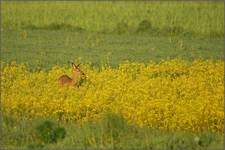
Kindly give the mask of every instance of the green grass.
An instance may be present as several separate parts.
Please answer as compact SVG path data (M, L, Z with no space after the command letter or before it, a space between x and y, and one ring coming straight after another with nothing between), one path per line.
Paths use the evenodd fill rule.
M121 35L115 34L93 33L79 32L60 31L36 30L32 31L28 30L29 31L2 31L2 46L1 48L2 60L8 62L15 60L20 63L26 63L29 67L34 68L40 67L43 68L48 68L57 65L61 65L68 64L68 61L73 61L78 60L82 63L91 63L95 66L107 63L112 66L116 66L126 60L146 63L150 61L157 61L164 59L179 57L190 60L202 57L202 58L223 59L223 51L224 47L223 43L223 39L212 39L194 38L178 36L167 37L153 36L153 37L148 34L125 34ZM27 33L27 37L23 36Z
M152 30L165 31L174 33L179 32L185 34L189 33L198 35L207 36L223 37L224 33L224 2L2 2L2 29L49 29L53 30L57 29L84 30L94 32L104 32L108 33L115 32L128 32L133 33L138 30L144 21L148 21L150 25L147 29Z
M57 65L61 65L68 64L68 61L79 61L82 63L90 63L95 66L99 66L106 63L112 66L116 66L120 63L127 61L146 62L179 57L190 60L202 57L202 58L223 59L224 52L223 51L224 47L223 43L224 27L223 13L224 7L223 2L127 2L2 2L2 18L1 35L2 43L1 50L2 60L8 62L15 60L20 63L25 63L31 68L40 68L45 69Z
M107 113L102 119L96 122L88 122L81 125L73 122L64 123L62 122L58 122L52 119L47 121L42 119L38 120L34 120L28 121L23 120L17 121L12 118L6 117L3 118L3 140L4 147L12 147L14 146L24 148L72 148L93 148L97 149L102 148L109 148L138 149L161 149L172 150L185 149L194 150L198 149L200 150L213 148L214 149L223 149L223 135L206 131L204 132L194 134L189 132L179 131L172 131L155 129L147 128L141 128L133 124L128 124L126 120L120 116L111 113ZM52 137L48 134L55 130L61 128L63 132L58 132L57 131L58 135L64 133L62 137L56 135ZM56 141L52 141L49 139L57 139ZM48 133L42 131L49 131ZM48 139L46 143L46 138Z

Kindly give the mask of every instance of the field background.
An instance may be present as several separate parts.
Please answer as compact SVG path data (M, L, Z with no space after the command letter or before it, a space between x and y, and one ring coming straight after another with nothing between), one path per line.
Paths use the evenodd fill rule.
M221 95L223 90L222 82L224 51L224 2L91 2L39 2L1 2L1 57L3 69L2 86L4 93L1 97L6 98L5 104L14 115L3 115L3 139L1 144L6 147L21 147L38 148L45 147L50 148L57 147L128 148L191 149L196 150L208 148L223 149L223 136L221 123L223 120ZM77 122L61 122L56 118L48 118L49 122L44 122L46 118L25 119L28 116L33 117L39 114L43 115L33 103L40 104L53 101L55 105L48 109L50 115L53 109L57 109L57 96L60 100L66 100L65 108L70 108L70 100L74 105L79 104L84 107L75 109L89 113L83 109L89 103L92 112L99 111L105 106L116 110L118 105L121 92L117 85L123 87L139 85L144 87L129 91L131 95L137 93L143 88L143 92L148 91L150 87L152 92L157 87L160 95L149 96L153 98L162 98L167 90L171 90L168 96L173 96L174 90L185 89L184 79L190 87L185 91L191 100L191 94L199 99L199 105L211 102L210 98L216 101L206 109L217 112L211 115L219 118L215 126L208 120L206 129L216 129L215 133L207 130L193 133L180 130L166 130L129 125L123 117L113 114L107 114L103 119L96 122L87 122L81 125ZM87 83L76 92L71 89L62 91L55 86L53 87L56 76L62 73L70 74L70 64L71 62L80 63L90 76L94 77L91 89ZM130 96L134 103L139 102L136 99L149 97L148 93ZM137 118L143 118L138 112L135 105L127 101ZM111 98L112 93L117 99L112 105L107 102L104 97ZM173 90L169 85L174 83L169 79L173 77L177 78ZM47 135L49 127L55 131L54 136ZM63 129L54 127L65 127L67 132L65 140L63 136ZM149 84L140 84L154 81L153 88L148 86ZM147 113L148 107L139 110ZM22 118L15 118L17 114L22 114ZM125 74L123 67L119 68L125 62ZM160 63L152 66L149 62ZM146 72L154 74L150 78ZM165 103L156 106L160 109ZM138 72L142 78L135 77ZM201 60L197 63L192 63L197 59ZM180 124L185 126L185 122L180 121ZM23 67L21 63L25 64L29 68ZM185 69L190 62L189 70ZM167 85L163 91L161 86ZM103 101L95 101L100 97ZM218 94L212 94L214 89ZM198 81L197 76L203 77ZM169 74L167 68L170 63ZM202 95L195 94L202 91ZM183 65L181 60L186 60ZM203 92L206 87L208 92ZM161 111L166 111L164 106ZM193 74L190 78L187 74ZM92 99L94 93L96 99ZM97 91L95 86L100 87ZM164 124L169 126L170 122ZM170 60L175 58L175 62ZM210 58L215 63L211 63ZM124 77L119 75L124 73ZM81 97L83 101L79 103ZM178 100L176 105L180 105ZM19 109L24 108L24 112ZM203 96L206 100L201 99ZM23 100L24 104L20 105ZM89 117L93 117L91 113Z
M208 58L222 59L224 46L223 43L224 27L223 14L224 7L222 2L200 2L196 3L192 2L25 2L2 2L2 24L1 28L2 34L2 60L8 62L14 60L20 62L24 62L33 67L38 66L49 68L54 65L68 64L68 61L78 60L83 63L91 63L97 65L107 63L114 67L125 60L140 62L158 61L162 59L180 57L191 60L201 57Z

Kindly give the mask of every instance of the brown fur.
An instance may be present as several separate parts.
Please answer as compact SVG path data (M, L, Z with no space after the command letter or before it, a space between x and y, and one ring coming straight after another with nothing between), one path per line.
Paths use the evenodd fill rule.
M72 63L73 71L72 77L67 76L69 75L64 75L60 76L58 80L59 80L59 84L62 86L68 85L66 86L73 86L78 84L76 83L78 83L81 76L85 74L80 70L79 65L76 65Z

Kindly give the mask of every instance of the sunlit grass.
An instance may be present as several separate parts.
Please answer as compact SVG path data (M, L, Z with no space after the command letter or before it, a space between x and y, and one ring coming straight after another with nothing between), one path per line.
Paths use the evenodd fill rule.
M139 31L139 29L146 31L155 32L174 34L180 33L185 34L193 34L207 36L218 36L223 37L224 31L224 23L223 19L224 13L224 7L223 2L215 2L217 3L209 2L3 2L2 7L2 29L46 29L53 30L66 29L78 31L82 31L84 30L96 32L107 32L124 33L128 32L131 33Z

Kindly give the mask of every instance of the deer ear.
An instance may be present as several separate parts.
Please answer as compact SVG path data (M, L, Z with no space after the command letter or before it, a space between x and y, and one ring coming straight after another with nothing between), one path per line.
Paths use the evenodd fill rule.
M81 65L79 64L76 66L79 67Z
M76 68L76 66L73 62L72 64L72 67L75 68Z

